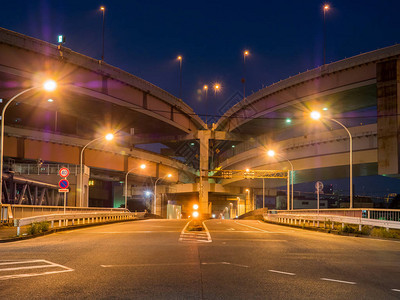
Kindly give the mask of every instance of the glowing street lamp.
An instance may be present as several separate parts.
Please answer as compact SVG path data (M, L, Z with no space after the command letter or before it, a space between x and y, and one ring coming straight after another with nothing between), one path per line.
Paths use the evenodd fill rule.
M293 176L294 170L292 162L288 159L282 156L283 155L276 154L274 150L268 150L267 153L268 156L271 157L277 156L284 159L285 160L290 163L291 169L291 207L292 211L294 208L293 203L294 205L294 201L293 199L294 195L293 188ZM289 193L288 193L287 200L287 208L289 211ZM288 181L288 192L289 192L289 179Z
M101 6L100 9L102 12L102 56L101 61L104 61L104 41L105 25L105 7L103 6Z
M0 143L1 141L0 150L0 205L2 204L2 200L3 174L3 167L4 145L4 135L5 117L5 113L7 108L15 99L24 94L30 91L37 89L42 89L49 92L54 91L57 87L57 83L53 80L49 79L44 82L41 86L36 86L26 89L12 97L4 106L2 111L1 120L1 132Z
M217 92L219 92L221 88L221 85L219 83L215 83L217 84L214 84L214 93L216 97Z
M158 181L166 178L171 178L172 176L172 174L168 174L163 177L158 178L155 182L154 189L154 193L153 210L153 214L156 214L156 206L157 196L157 192L156 188Z
M208 100L207 102L208 94L208 85L204 85L203 88L203 89L205 93L205 98L206 114L206 126L208 123Z
M131 169L126 173L125 180L125 209L127 209L127 198L128 182L128 177L129 173L130 173L135 170L139 169L143 169L142 170L146 168L146 166L147 165L143 164L141 165L139 166L141 167L136 167ZM146 196L148 192L147 190L146 194Z
M243 85L243 99L245 99L246 98L245 93L246 81L245 76L246 78L246 70L245 65L246 57L250 54L248 50L245 50L243 53L243 77L242 81Z
M183 60L182 56L178 56L177 59L179 62L179 99L182 99L182 60Z
M91 144L104 138L105 139L108 141L109 141L113 140L114 136L112 133L108 133L108 134L95 139L87 143L82 149L80 153L80 191L79 196L80 194L79 201L79 207L82 207L83 193L84 189L83 188L83 154L85 149Z
M352 140L352 136L350 132L347 127L337 120L332 118L328 118L322 117L320 113L316 111L312 111L310 115L312 119L317 120L321 118L323 118L332 121L336 123L345 129L349 136L349 140L350 144L349 149L349 154L350 180L350 209L353 208L353 172L352 167L353 161Z
M324 29L323 27L324 32L323 49L323 65L325 65L326 61L326 19L326 13L330 8L330 6L328 4L324 4L323 9L323 17L324 25L323 23Z

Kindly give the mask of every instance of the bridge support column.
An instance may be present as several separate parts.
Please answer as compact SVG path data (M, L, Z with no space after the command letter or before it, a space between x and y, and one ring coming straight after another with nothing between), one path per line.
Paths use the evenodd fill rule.
M209 142L211 135L211 130L202 130L198 131L198 135L200 144L200 162L199 166L200 170L199 189L199 210L203 217L208 218L211 214L211 206L209 206L208 196L209 192L209 185L207 175L208 177L209 161Z

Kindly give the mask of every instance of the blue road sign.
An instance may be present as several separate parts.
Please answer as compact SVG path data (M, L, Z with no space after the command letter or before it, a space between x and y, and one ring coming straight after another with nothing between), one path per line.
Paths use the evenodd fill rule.
M63 179L59 181L59 186L61 189L65 189L68 188L69 184L69 181L65 179Z

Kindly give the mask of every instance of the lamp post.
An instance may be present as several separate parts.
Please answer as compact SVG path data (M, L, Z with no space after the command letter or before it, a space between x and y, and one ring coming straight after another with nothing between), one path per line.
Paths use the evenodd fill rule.
M350 142L349 149L349 166L350 170L349 174L350 178L350 202L349 209L353 208L353 170L352 165L353 163L352 136L350 132L347 127L337 120L332 118L323 118L332 121L343 127L349 136L349 144ZM312 113L311 111L311 118L315 120L317 120L321 118L321 114L317 111L313 111Z
M153 214L156 214L156 207L157 195L156 188L158 181L167 177L169 178L172 177L172 174L168 174L163 177L158 178L155 182L154 189L154 193L153 210Z
M139 166L141 167L136 167L131 169L126 173L125 180L125 209L127 209L127 194L128 184L127 180L128 182L128 176L130 172L131 174L131 172L140 168L141 169L145 169L147 165L143 164L141 165Z
M294 194L293 189L293 174L294 170L293 165L291 161L285 157L281 155L277 155L274 150L271 150L267 151L268 156L273 157L276 155L281 158L282 158L288 162L290 162L289 163L291 167L291 210L295 209L294 208L294 202L293 198ZM287 209L289 210L289 200L288 201L288 205ZM287 198L289 199L289 197Z
M203 89L205 93L205 98L206 114L206 126L207 124L208 125L208 101L207 102L208 94L208 85L205 85L204 84ZM207 126L207 130L208 128L209 127Z
M245 76L246 78L246 71L245 64L246 58L249 54L249 51L247 50L246 49L243 53L243 77L242 81L243 85L243 99L245 99L246 98L245 93L246 81Z
M105 25L105 7L103 6L101 6L100 9L102 12L102 17L103 15L102 20L102 56L101 61L104 61L104 41Z
M245 212L243 213L247 213L247 196L248 194L249 202L250 200L250 191L251 190L247 189L245 190L247 194L246 195L245 198Z
M328 4L324 4L323 9L323 23L324 21L323 28L323 61L323 65L325 65L326 61L326 12L329 10L330 6Z
M177 59L179 62L179 99L182 99L182 60L183 60L182 56L178 56Z
M93 140L87 143L82 149L80 153L80 191L79 196L80 194L79 201L79 207L83 206L82 205L83 193L83 153L86 148L91 144L104 138L108 141L112 140L114 137L114 135L110 133L105 136L100 137Z
M1 136L0 141L1 139L0 154L0 206L2 203L2 193L3 179L2 181L3 173L3 167L4 145L4 135L5 117L5 113L7 108L15 99L24 94L30 91L37 89L42 88L47 91L53 91L56 89L57 85L55 81L51 80L48 80L44 82L42 86L36 86L26 89L12 97L4 106L2 111L1 120Z

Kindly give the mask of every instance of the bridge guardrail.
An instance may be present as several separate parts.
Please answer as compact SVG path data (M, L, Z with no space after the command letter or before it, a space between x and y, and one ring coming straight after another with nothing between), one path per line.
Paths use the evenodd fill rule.
M335 221L337 223L342 223L342 227L344 227L344 224L353 224L359 226L359 231L361 231L361 227L365 225L377 227L382 227L387 229L400 229L400 221L383 220L375 219L371 219L360 217L352 217L335 215L317 214L286 214L282 213L278 214L274 214L269 212L269 213L264 215L264 220L287 224L301 225L302 222L313 222L313 226L315 226L315 222L317 222L317 227L319 227L319 222L332 222L332 229Z
M133 213L127 212L114 212L110 213L102 212L96 213L81 213L59 214L42 215L18 219L14 219L14 226L17 227L17 236L20 236L20 227L28 225L38 222L51 222L50 227L53 228L56 221L58 221L60 227L67 227L71 220L71 226L83 224L102 223L113 221L119 221L137 219L144 219L145 212L137 212Z

